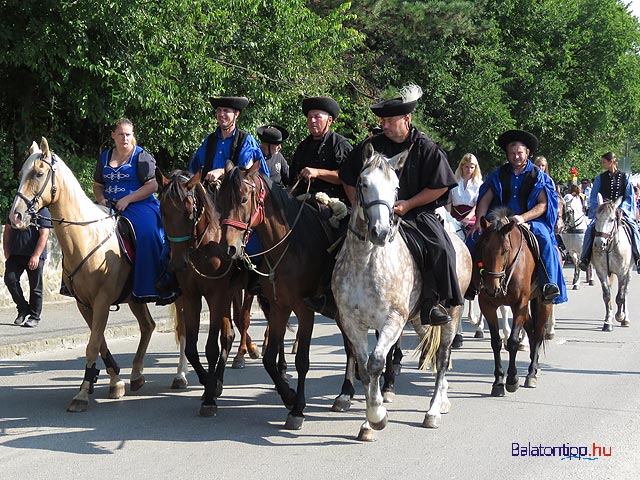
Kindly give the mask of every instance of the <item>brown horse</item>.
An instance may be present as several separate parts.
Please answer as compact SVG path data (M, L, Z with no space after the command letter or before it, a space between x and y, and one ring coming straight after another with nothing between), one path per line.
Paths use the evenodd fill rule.
M115 218L88 198L71 171L59 157L50 151L47 141L43 137L39 149L35 141L21 171L21 182L10 213L10 220L15 228L27 228L42 207L48 206L54 220L54 229L64 255L63 274L65 284L72 287L78 308L91 331L86 351L86 364L84 377L78 394L74 397L67 410L73 412L86 411L99 371L96 367L98 353L102 358L110 377L109 398L116 399L122 397L125 392L124 382L119 377L119 367L108 349L104 334L111 304L118 303L132 268L121 252L115 232ZM133 362L131 376L131 390L136 391L144 385L143 361L155 324L146 305L129 301L129 307L140 325L141 337ZM180 378L176 377L173 385L180 384ZM181 309L178 304L178 316Z
M491 392L491 396L505 396L504 374L500 355L501 343L498 327L497 308L502 305L510 306L513 314L513 326L506 348L509 353L509 366L507 371L506 390L514 393L519 387L516 364L516 355L519 348L522 328L527 332L530 345L530 363L524 387L535 388L537 385L539 351L544 339L547 321L552 311L552 305L543 302L537 278L536 261L522 230L513 221L509 221L507 210L499 208L492 213L490 222L483 217L481 221L484 230L476 243L474 259L478 262L479 269L474 269L474 274L480 273L480 285L479 302L482 313L486 318L489 326L495 366L494 373L495 379Z
M267 275L261 277L262 290L269 304L266 314L269 328L268 344L263 357L263 363L284 403L290 409L285 428L298 430L303 427L305 402L305 382L309 367L309 351L314 322L314 312L305 305L303 298L315 295L318 290L326 267L332 264L332 256L327 251L333 240L327 237L318 213L299 202L281 188L259 174L259 161L247 170L242 171L228 162L218 194L217 207L220 211L222 230L221 248L231 259L247 258L245 247L250 234L254 231L258 234L264 250L261 264ZM295 362L298 375L297 391L292 389L283 369L276 362L277 353L283 348L285 331L292 311L296 314L298 321L298 348Z
M233 368L243 368L245 364L244 357L247 352L254 358L259 358L258 349L248 334L249 312L243 310L242 286L245 274L238 269L235 262L224 259L219 248L220 234L219 219L210 196L200 182L200 171L193 176L189 172L175 171L167 178L158 170L157 175L160 188L160 208L166 235L170 243L170 269L175 272L182 290L184 299L184 315L186 327L186 356L198 375L198 379L205 388L199 415L208 416L215 415L217 408L215 398L222 393L225 366L234 338L234 331L230 322L232 301L234 306L234 320L241 334L241 343L233 363ZM210 313L210 326L206 349L209 372L200 363L197 345L203 296L206 300ZM250 308L250 295L244 303Z

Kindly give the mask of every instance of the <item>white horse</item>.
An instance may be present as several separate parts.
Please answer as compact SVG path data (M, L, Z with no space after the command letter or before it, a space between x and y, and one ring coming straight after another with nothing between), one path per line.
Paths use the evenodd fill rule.
M442 220L444 224L445 230L456 235L463 241L465 240L465 233L463 224L455 219L445 207L439 207L435 212ZM480 311L477 316L475 312L478 299L466 301L467 313L466 317L470 324L476 327L474 338L484 338L485 323L484 317ZM509 321L508 310L507 306L503 305L499 307L502 324L502 336L505 347L511 331L511 326ZM524 350L528 348L529 344L527 335L523 335L521 339L520 349ZM459 322L456 334L456 338L460 343L462 340L462 322ZM463 317L465 316L463 308ZM479 312L479 305L477 308Z
M436 381L430 407L424 419L423 427L438 428L441 413L448 413L450 406L445 375L450 359L451 345L460 317L462 306L454 307L448 310L454 321L439 327L421 326L419 311L422 282L419 270L402 236L396 232L393 211L399 180L393 168L400 168L408 156L406 151L388 160L367 144L365 148L365 160L356 189L357 199L352 214L346 239L337 259L332 278L332 287L340 314L338 321L340 327L354 348L361 380L364 386L366 401L366 420L361 426L358 439L368 441L374 440L373 430L382 430L389 421L378 382L388 353L398 339L408 320L426 345L421 349L429 361L435 357ZM464 291L469 284L471 272L471 260L468 248L453 234L451 240L456 250L456 264L460 290ZM370 354L368 332L371 327L380 332L374 349Z
M605 317L602 331L610 332L613 328L612 324L613 308L611 294L611 284L613 275L617 275L618 285L618 292L616 296L617 310L615 316L616 320L623 326L629 326L629 317L626 298L628 285L630 280L633 260L631 238L623 228L622 212L618 208L622 201L622 197L615 202L606 201L597 208L595 216L593 249L591 262L601 283L603 299L605 304Z
M579 290L579 284L580 270L578 266L584 242L585 233L588 223L588 218L583 209L582 200L577 196L572 195L570 199L565 200L564 211L564 228L560 234L562 240L574 266L573 285L573 290ZM592 267L590 263L586 273L588 285L594 285L594 281L592 277Z

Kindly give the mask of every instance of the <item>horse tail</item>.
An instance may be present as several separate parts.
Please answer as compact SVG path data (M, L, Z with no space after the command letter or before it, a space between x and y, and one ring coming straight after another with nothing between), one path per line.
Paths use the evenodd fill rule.
M435 371L436 365L435 359L440 346L441 340L442 327L440 326L433 327L433 326L426 327L426 333L422 337L420 342L416 348L415 353L420 355L420 362L419 369L423 370L427 370L431 368Z

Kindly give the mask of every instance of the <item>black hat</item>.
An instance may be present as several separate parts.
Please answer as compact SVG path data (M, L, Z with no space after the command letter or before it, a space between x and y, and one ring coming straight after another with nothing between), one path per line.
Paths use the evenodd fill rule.
M383 128L378 125L377 125L369 128L369 132L373 135L377 135L378 134L383 133Z
M249 101L247 97L226 96L221 97L210 97L209 100L213 107L217 108L222 107L231 108L240 111L244 109L248 105Z
M538 139L531 133L521 130L509 130L499 136L496 143L506 152L508 145L516 141L524 144L530 151L531 157L535 153L539 145Z
M418 100L422 95L422 91L420 87L416 85L411 84L400 90L400 97L395 98L375 104L370 107L373 113L379 117L390 117L410 114L415 108Z
M327 112L335 120L338 116L340 112L340 108L337 102L333 98L324 96L317 97L308 97L302 100L302 109L305 116L308 115L309 110L321 110Z
M276 125L267 125L258 127L257 131L257 135L261 141L268 144L277 145L283 143L289 136L289 132L284 128L280 126Z

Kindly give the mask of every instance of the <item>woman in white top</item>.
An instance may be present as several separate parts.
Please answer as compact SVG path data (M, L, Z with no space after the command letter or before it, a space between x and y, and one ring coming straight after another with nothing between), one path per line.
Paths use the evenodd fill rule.
M482 183L482 177L480 168L476 156L470 153L468 153L463 156L455 173L458 183L457 187L451 190L451 197L450 211L452 216L457 220L461 222L465 229L474 225L475 221L475 213L478 196L479 188Z

